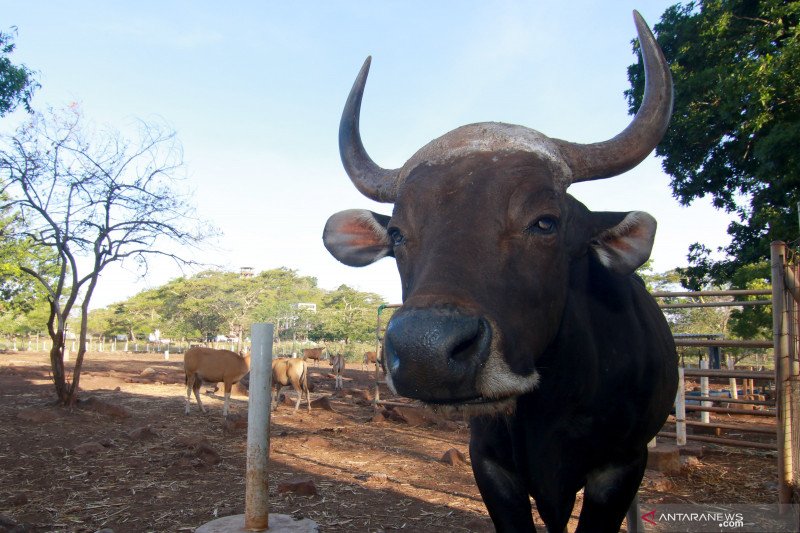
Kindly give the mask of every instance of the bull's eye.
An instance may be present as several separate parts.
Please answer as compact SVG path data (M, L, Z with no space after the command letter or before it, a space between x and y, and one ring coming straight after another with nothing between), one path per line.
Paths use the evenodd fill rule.
M393 246L397 247L405 243L405 238L401 232L396 228L391 228L388 230L388 234Z
M558 223L557 218L550 216L543 216L538 219L527 227L526 232L545 235L555 233L557 229Z

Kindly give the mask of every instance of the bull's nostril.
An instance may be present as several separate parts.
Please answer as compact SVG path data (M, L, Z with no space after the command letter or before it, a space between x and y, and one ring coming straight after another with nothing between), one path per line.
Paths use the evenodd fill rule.
M469 400L479 396L476 386L476 375L489 356L492 334L488 321L483 318L465 314L449 309L410 309L397 312L387 326L384 342L385 363L393 386L398 394L432 402L449 402Z
M475 321L462 331L462 338L453 344L449 356L452 360L461 362L471 358L483 351L485 343L483 341L487 332L485 322L481 319L475 319Z

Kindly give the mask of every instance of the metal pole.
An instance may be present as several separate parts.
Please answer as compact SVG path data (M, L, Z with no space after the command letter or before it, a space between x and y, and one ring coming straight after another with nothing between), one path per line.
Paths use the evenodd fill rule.
M268 490L269 430L271 405L271 380L272 344L274 328L272 324L256 323L251 326L251 336L252 342L249 393L246 482L245 509L245 529L253 531L262 531L269 528Z
M790 377L787 320L786 322L784 270L786 247L783 242L776 241L771 243L771 251L773 334L774 352L776 379L777 429L778 463L778 490L779 504L791 504L792 465L791 448L791 431L787 431L788 415L790 411L789 399L790 389L786 381Z

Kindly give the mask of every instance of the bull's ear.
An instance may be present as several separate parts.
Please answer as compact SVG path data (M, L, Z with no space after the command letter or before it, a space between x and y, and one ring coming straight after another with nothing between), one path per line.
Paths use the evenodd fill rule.
M620 222L599 229L590 244L591 251L605 267L619 274L627 275L632 273L649 259L652 248L657 224L655 219L647 213L638 211L626 213ZM608 219L611 213L597 214L598 218Z
M339 212L331 216L326 223L323 234L324 245L335 258L346 265L359 267L368 265L386 256L392 255L393 248L386 229L390 217L366 210L352 209Z

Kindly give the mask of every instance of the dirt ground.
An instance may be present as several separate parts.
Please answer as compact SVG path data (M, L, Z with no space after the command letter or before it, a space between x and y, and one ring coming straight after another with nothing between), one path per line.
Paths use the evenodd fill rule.
M72 411L53 406L54 394L46 354L25 352L0 353L0 531L94 532L107 527L115 532L187 532L217 517L243 513L246 429L234 419L223 424L221 394L202 396L210 413L202 415L193 402L191 415L184 415L185 391L181 355L165 360L162 354L88 353L81 379L81 403ZM309 413L281 404L271 418L270 511L315 520L323 532L378 532L400 530L415 532L487 532L494 531L472 477L468 452L468 425L463 422L442 421L414 426L396 417L377 417L369 399L375 374L351 363L345 374L345 393L335 394L326 362L310 369L313 399L329 397ZM776 503L777 497L775 453L709 445L699 459L687 460L679 474L668 476L648 470L639 496L644 504L685 503ZM281 483L305 477L313 481L314 496L279 491ZM247 397L233 395L231 411L246 421ZM443 454L452 448L464 454L466 462L442 463ZM579 497L569 529L574 530L581 502ZM384 389L381 399L392 399Z

